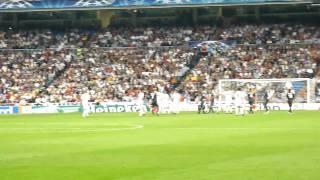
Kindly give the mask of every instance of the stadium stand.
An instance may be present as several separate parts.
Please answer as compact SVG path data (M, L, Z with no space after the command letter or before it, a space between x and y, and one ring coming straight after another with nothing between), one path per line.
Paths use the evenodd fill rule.
M142 87L149 88L153 86L160 88L169 88L179 80L177 87L187 97L197 96L197 92L215 90L218 78L281 78L285 77L296 78L311 78L319 75L319 26L309 26L282 24L274 24L272 25L246 25L227 28L216 31L216 27L204 26L199 26L195 28L186 27L146 28L128 28L116 29L111 27L100 31L88 31L72 30L64 32L55 32L47 30L29 31L1 31L0 36L1 53L0 58L1 67L0 72L2 82L0 88L0 99L2 103L37 102L71 102L78 101L78 93L85 87L89 87L95 98L91 101L130 101L135 94L135 89ZM187 43L193 41L209 40L215 36L226 42L233 44L227 52L221 53L213 53L203 58L190 69L183 71L190 64L195 53L191 48L187 48Z

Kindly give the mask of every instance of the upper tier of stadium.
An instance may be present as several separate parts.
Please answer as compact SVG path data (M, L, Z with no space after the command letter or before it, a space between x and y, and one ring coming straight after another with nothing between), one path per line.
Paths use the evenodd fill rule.
M320 35L320 27L314 26L297 24L293 25L283 24L274 24L272 25L255 25L233 26L217 31L217 27L213 26L179 27L158 27L136 28L108 28L98 31L73 29L66 31L61 31L57 32L49 30L31 30L29 31L21 30L0 31L0 49L36 49L55 48L59 49L66 48L75 48L130 47L149 47L172 46L183 46L193 41L206 41L215 39L224 41L233 44L251 44L255 45L268 44L293 44L302 43L306 44L315 43L319 43Z

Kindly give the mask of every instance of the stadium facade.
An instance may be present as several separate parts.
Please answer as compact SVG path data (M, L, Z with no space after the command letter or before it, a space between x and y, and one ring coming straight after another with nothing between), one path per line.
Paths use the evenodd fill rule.
M5 29L12 27L32 28L32 27L61 29L74 27L87 28L107 27L109 24L123 26L141 26L164 25L177 25L204 24L221 25L221 19L226 20L225 22L231 24L235 22L251 23L260 21L265 22L298 21L306 23L318 23L314 20L319 18L319 9L316 1L308 0L309 1L301 0L248 0L169 0L165 1L159 0L132 1L118 0L102 0L98 1L90 0L81 0L77 1L73 0L56 1L50 0L0 0L0 29Z
M302 4L312 3L312 1L292 0L236 0L131 0L133 1L125 0L65 0L61 1L45 0L2 0L0 3L0 9L5 10L19 11L20 10L45 10L70 9L93 8L97 9L104 8L132 8L153 7L157 7L190 6L211 6L241 5L274 4L295 4L304 3Z

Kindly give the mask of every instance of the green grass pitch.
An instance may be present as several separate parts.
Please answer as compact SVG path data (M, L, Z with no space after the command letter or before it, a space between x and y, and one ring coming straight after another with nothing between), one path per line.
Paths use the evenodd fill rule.
M320 111L297 111L290 115L282 110L265 115L261 112L243 117L223 114L208 114L184 113L177 115L162 115L158 117L149 114L144 117L138 117L136 113L92 114L88 119L83 119L80 114L9 115L0 115L0 180L93 180L97 179L106 180L116 179L125 180L129 179L136 180L148 179L153 180L250 180L320 180Z

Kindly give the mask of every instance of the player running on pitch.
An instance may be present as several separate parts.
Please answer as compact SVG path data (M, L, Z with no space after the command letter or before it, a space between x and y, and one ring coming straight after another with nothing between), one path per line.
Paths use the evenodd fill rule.
M171 106L170 110L171 108L171 113L172 111L175 115L176 114L180 113L180 107L179 103L180 103L181 96L175 89L171 95L172 101Z
M243 115L241 116L245 115L245 109L246 93L242 91L241 92L241 88L238 88L237 91L236 91L234 96L235 100L235 114L238 115Z
M292 105L295 97L295 93L294 90L293 90L290 88L289 87L287 94L288 103L289 107L289 113L292 113Z
M253 112L255 101L256 96L255 92L253 88L249 88L248 97L248 101L250 106L250 110L249 113L253 114L255 112Z
M151 100L152 114L159 116L159 112L157 111L159 111L159 107L158 102L157 92L156 91L153 95L152 99Z
M233 95L235 95L231 92L226 92L224 93L225 99L225 104L224 109L225 113L229 113L231 114L233 110L233 97L234 99Z
M265 89L263 96L264 102L263 100L263 104L265 111L265 113L269 113L269 109L268 105L269 101L272 96L273 92L272 94L272 91Z
M209 97L210 102L209 113L212 112L214 112L215 100L215 94L213 91Z
M198 114L200 114L202 110L203 115L204 113L205 115L205 106L206 98L203 93L201 96L200 94L200 98L199 101L200 99L200 104L198 106Z
M142 115L143 117L146 111L146 108L144 104L145 95L143 91L143 89L141 89L138 94L137 101L137 102L139 109L139 114L140 118Z
M82 114L83 118L85 118L89 116L89 111L90 107L89 104L90 96L88 90L84 90L82 95L81 96L81 103L83 111Z

